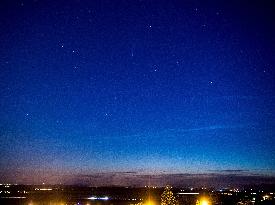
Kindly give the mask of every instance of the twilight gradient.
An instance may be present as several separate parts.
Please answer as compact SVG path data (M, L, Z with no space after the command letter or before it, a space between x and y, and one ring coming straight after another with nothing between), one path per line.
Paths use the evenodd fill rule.
M95 173L136 172L143 174L179 173L204 174L226 170L244 170L247 175L256 174L274 176L275 162L275 74L275 49L274 6L271 1L195 1L157 0L123 1L104 0L100 1L66 0L53 1L37 0L16 1L2 0L0 6L0 137L0 180L4 182L40 183L44 181L61 181L64 177Z

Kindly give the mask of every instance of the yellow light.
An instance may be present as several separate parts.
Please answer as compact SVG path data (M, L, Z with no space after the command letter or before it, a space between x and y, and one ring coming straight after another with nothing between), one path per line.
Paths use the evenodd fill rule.
M208 201L206 200L202 200L201 203L201 205L209 205Z
M153 201L152 200L148 200L146 203L146 205L155 205Z
M201 199L197 201L197 205L211 205L210 200L209 202L208 198L203 198L205 197L201 198Z

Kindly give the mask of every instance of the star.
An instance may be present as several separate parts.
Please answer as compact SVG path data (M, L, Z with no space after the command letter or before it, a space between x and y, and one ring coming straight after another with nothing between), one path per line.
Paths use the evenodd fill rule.
M275 115L273 95L275 79L272 78L274 63L272 54L275 30L272 26L272 9L252 8L244 3L233 4L229 9L227 4L222 2L214 6L202 1L153 4L144 1L134 4L123 2L118 5L112 3L102 7L103 2L93 1L87 2L68 0L67 5L46 3L41 5L32 1L19 0L17 3L1 4L2 10L13 11L13 19L6 30L4 24L0 26L7 33L0 36L0 43L6 45L1 48L1 74L0 111L1 133L9 136L2 139L1 148L8 153L1 157L0 169L20 170L20 174L6 173L9 179L30 183L54 183L64 180L72 182L79 180L74 177L81 175L90 172L111 172L131 170L144 173L169 173L188 172L196 174L218 169L241 168L249 170L265 167L275 168L270 157L275 143L275 139L267 145L269 149L257 149L266 147L265 142L275 131L269 117ZM1 18L10 20L10 12L1 12ZM247 18L242 18L245 7ZM206 140L205 146L200 143L201 139ZM33 10L36 6L35 18L33 18ZM0 181L4 178L1 170ZM30 157L36 149L35 157ZM18 45L17 39L23 40ZM254 35L246 35L248 31ZM43 171L39 169L43 163ZM20 158L14 159L13 154ZM228 146L221 147L226 142ZM23 28L24 32L17 32ZM261 162L256 165L255 160Z

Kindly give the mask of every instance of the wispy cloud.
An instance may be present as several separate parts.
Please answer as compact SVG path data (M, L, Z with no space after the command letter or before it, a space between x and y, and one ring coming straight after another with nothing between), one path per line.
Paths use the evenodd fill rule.
M119 139L136 138L141 138L151 136L158 136L162 134L173 133L183 133L194 132L207 131L224 130L228 130L244 128L255 128L256 126L257 125L247 124L240 124L236 125L213 125L197 127L185 128L171 128L162 130L154 131L143 132L139 133L135 133L127 135L116 135L111 137L119 137ZM109 136L105 136L108 137L109 139Z
M261 99L265 98L274 99L275 97L274 95L270 96L266 96L254 95L230 95L226 96L220 96L215 98L221 98L230 100L234 99L241 100L253 100L261 98Z
M247 127L251 127L251 125L209 125L211 126L196 127L192 128L180 129L168 129L169 131L184 132L202 131L204 131L218 130L229 129L237 129Z
M100 172L94 172L83 174L77 174L69 173L65 174L61 172L48 172L46 177L44 172L33 172L31 171L22 178L22 173L18 172L14 177L9 179L4 172L0 172L0 180L8 180L12 182L34 184L41 183L41 179L45 179L50 184L60 183L65 184L79 184L93 186L132 186L141 187L149 184L157 186L164 186L168 184L175 186L206 186L223 187L229 185L235 185L240 186L252 184L254 185L267 184L275 184L275 175L269 175L257 173L253 170L241 169L226 169L222 170L209 170L205 173L167 173L149 174L142 171Z
M144 174L123 172L119 173L115 172L97 174L83 175L77 175L68 179L67 183L71 184L76 182L81 183L97 186L115 185L116 186L142 186L146 185L150 182L151 185L163 186L167 184L170 184L174 186L200 186L205 185L221 187L221 186L234 185L244 185L253 184L255 185L264 183L269 184L275 184L275 176L269 176L250 173L249 170L237 170L219 170L219 172L213 173L208 173L194 174L190 173L166 174Z
M225 170L216 170L216 171L220 172L233 173L231 172L238 173L243 172L247 172L250 170L244 169L227 169Z

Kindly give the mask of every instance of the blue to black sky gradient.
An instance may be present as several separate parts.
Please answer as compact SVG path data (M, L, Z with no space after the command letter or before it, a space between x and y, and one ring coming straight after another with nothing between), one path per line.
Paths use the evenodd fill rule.
M275 57L275 8L271 1L214 1L146 0L134 1L104 0L100 1L70 0L47 1L43 0L1 0L0 5L0 154L0 181L21 183L62 182L65 175L67 180L82 174L132 172L139 174L165 174L185 173L196 174L218 173L233 170L251 175L256 174L274 176L275 164Z

